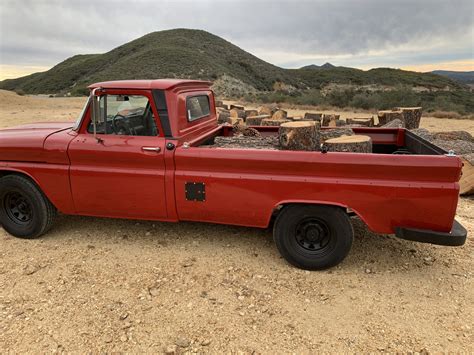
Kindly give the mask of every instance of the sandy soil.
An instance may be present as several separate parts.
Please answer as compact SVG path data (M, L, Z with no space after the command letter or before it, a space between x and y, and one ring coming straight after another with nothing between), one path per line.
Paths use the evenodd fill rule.
M60 216L52 231L42 239L27 241L13 238L0 228L0 352L82 352L86 351L169 352L303 353L326 352L474 352L474 331L473 242L472 238L462 247L452 248L414 243L372 233L358 220L354 220L356 236L353 249L347 259L338 267L322 272L307 272L290 267L278 255L269 231L245 228L192 223L173 224L65 216ZM0 92L0 128L35 121L53 121L75 118L85 99L18 97ZM423 118L423 126L436 130L459 129L472 130L472 122ZM463 197L460 201L457 218L469 229L470 236L474 234L474 201Z

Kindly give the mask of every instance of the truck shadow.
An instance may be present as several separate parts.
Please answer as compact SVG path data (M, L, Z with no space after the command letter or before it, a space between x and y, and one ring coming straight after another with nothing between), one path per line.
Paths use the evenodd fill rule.
M57 222L50 233L43 237L45 243L61 244L62 242L77 247L118 248L127 248L132 253L144 249L153 251L160 256L172 250L175 254L181 250L186 254L195 253L196 257L215 258L233 263L245 263L259 267L268 267L287 268L288 264L281 258L273 242L271 231L244 227L189 222L171 223L69 216L59 216ZM338 271L361 270L369 272L380 272L386 270L403 270L418 269L425 258L433 253L433 246L401 240L391 236L375 234L368 230L364 223L357 218L353 218L355 236L352 249L345 261L330 272Z

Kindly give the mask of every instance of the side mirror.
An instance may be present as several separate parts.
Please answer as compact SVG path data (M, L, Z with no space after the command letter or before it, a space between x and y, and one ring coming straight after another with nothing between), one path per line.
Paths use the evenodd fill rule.
M100 144L103 140L97 137L97 124L100 119L100 96L96 95L96 92L101 90L101 88L95 88L92 90L91 97L91 119L93 127L93 134L95 139L96 139Z

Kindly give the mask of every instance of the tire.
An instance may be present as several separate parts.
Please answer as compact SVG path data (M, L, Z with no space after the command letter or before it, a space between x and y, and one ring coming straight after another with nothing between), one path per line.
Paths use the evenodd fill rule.
M330 268L342 262L349 252L351 248L354 234L351 222L345 211L337 207L317 205L290 205L282 210L275 221L273 237L277 247L281 255L291 264L299 268L309 270L320 270Z
M10 234L18 238L31 239L39 237L48 231L52 226L56 213L56 209L37 186L29 179L25 177L17 175L8 175L0 178L0 225Z

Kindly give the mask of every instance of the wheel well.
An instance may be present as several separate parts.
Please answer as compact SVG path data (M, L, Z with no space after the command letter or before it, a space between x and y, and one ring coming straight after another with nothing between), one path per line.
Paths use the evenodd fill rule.
M20 176L27 179L37 187L38 189L49 202L56 208L54 205L35 180L30 176L29 175L22 172L17 171L5 170L0 170L0 178L1 178L5 176L13 175Z
M275 208L273 210L270 219L268 227L270 229L272 229L275 222L278 216L281 212L285 208L289 206L295 206L314 205L321 206L334 207L338 208L344 211L349 217L356 216L358 215L354 212L354 211L347 207L340 205L336 204L324 203L299 202L298 202L287 202L289 203L284 203L280 204Z

